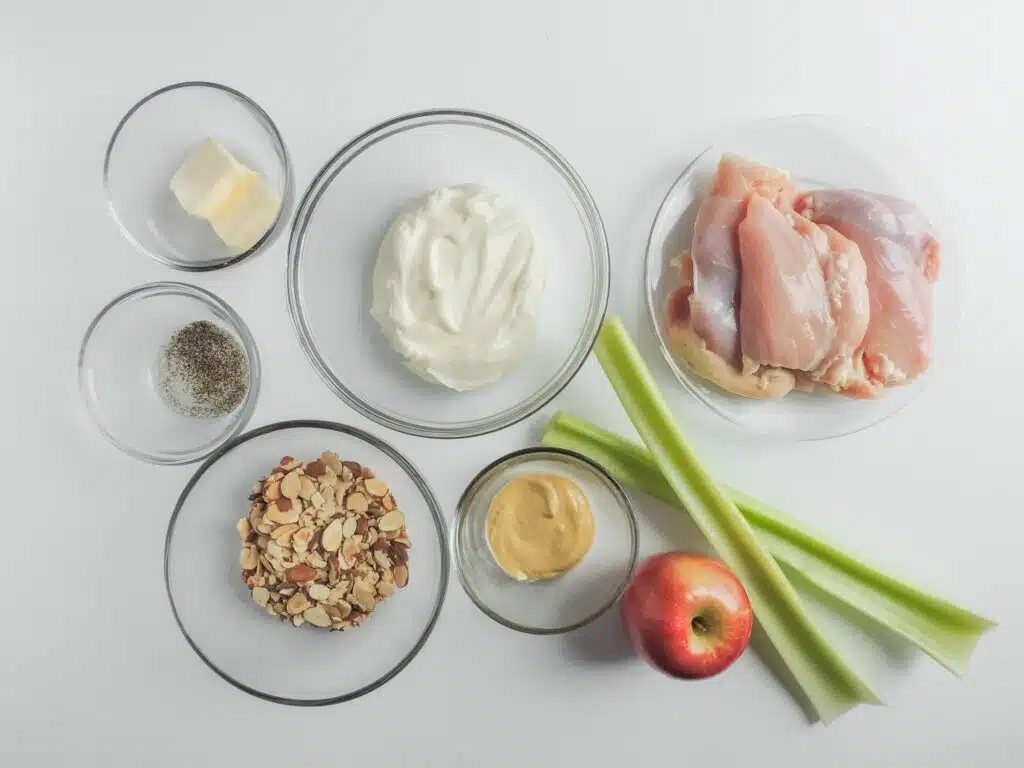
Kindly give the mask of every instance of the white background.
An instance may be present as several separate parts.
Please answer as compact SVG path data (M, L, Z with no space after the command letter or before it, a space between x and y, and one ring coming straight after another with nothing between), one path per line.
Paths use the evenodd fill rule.
M2 0L0 14L3 291L2 301L4 511L2 525L4 618L0 630L0 765L262 765L467 766L670 764L825 766L1012 766L1024 760L1024 638L1021 408L1024 247L1021 241L1022 64L1019 4L1011 2L501 2L221 3L196 0L32 4ZM141 94L181 79L213 79L247 92L271 113L291 148L300 192L320 165L349 138L380 120L418 107L461 106L491 111L524 124L563 151L589 185L603 213L613 252L613 307L633 330L648 330L640 308L640 265L648 226L669 183L718 127L740 119L803 112L837 113L876 124L911 142L955 200L971 271L958 361L906 411L859 435L818 444L776 445L737 434L685 407L679 417L715 475L788 509L894 569L1002 621L999 630L983 639L964 681L887 640L864 640L838 622L828 626L888 701L886 708L861 707L830 727L811 726L759 657L749 652L724 676L699 683L671 682L628 656L614 613L571 637L537 638L512 633L481 615L454 581L435 634L409 668L384 688L353 703L315 710L281 707L248 697L214 676L189 649L173 623L161 579L162 546L170 508L194 467L160 468L130 460L106 444L87 420L76 391L75 360L83 329L114 294L149 280L184 278L132 251L107 214L99 178L103 151L117 119ZM286 316L283 241L236 269L194 278L229 301L251 325L266 368L254 426L285 418L314 417L367 425L333 397L305 362ZM427 474L449 516L464 485L485 461L535 440L542 417L483 439L441 443L387 434ZM558 403L630 435L630 430L596 364L590 361ZM668 510L639 498L643 552L698 547L692 528ZM650 357L659 378L668 383L664 363Z

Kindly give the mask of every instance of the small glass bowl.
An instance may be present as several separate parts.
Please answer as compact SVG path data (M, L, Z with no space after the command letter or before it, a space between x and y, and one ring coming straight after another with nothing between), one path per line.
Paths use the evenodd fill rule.
M581 627L595 620L612 606L628 585L636 563L638 547L638 532L632 505L622 488L604 469L582 455L560 448L530 448L508 454L486 467L471 481L458 503L451 536L451 544L459 578L467 594L480 610L499 623L522 632L541 635L564 633ZM511 578L494 560L486 534L489 507L495 495L515 476L538 472L560 474L575 482L588 498L595 521L595 534L592 546L581 562L555 579L523 582Z
M892 139L856 122L822 115L804 115L756 121L736 126L717 136L714 143L690 163L670 189L655 218L648 241L644 282L648 312L663 355L685 391L723 418L751 433L797 441L826 439L854 433L886 420L914 400L949 360L961 312L965 275L964 260L948 203L913 152ZM859 400L826 392L803 393L794 391L778 399L761 401L731 395L693 373L685 364L676 361L669 349L662 321L664 299L674 286L668 262L690 246L696 214L721 155L726 151L790 171L799 189L830 187L858 188L902 197L919 205L936 228L942 248L941 276L934 288L934 358L926 373L909 385L887 389L878 400ZM677 393L665 391L670 403Z
M567 385L589 355L605 311L609 290L609 251L601 217L589 192L568 162L540 138L505 120L477 112L436 110L401 116L370 129L338 152L317 175L299 205L290 240L288 275L289 308L301 344L318 374L337 395L361 414L391 429L424 437L457 438L484 434L512 425L542 407ZM393 218L411 202L438 186L480 183L507 197L535 226L539 243L548 255L546 289L538 317L536 342L514 369L495 383L470 392L457 392L426 382L407 369L370 314L373 272L380 243Z
M81 346L78 363L80 389L89 413L102 433L115 447L136 458L156 464L173 465L198 461L241 431L249 420L257 402L260 385L260 362L255 342L242 318L220 298L196 286L174 282L159 282L140 286L121 294L104 307L88 327ZM247 394L235 410L220 417L194 417L180 414L167 405L160 392L161 351L175 332L193 321L208 320L232 334L247 356L249 373Z
M254 696L279 703L306 706L328 705L354 699L383 685L405 668L423 647L436 624L446 593L450 566L446 528L440 506L426 481L409 461L386 442L356 428L328 421L286 421L251 430L218 450L196 472L182 492L170 519L165 546L164 575L172 612L187 642L203 661L224 680ZM388 484L405 517L410 540L408 584L379 605L362 625L341 633L307 626L297 628L270 616L255 603L240 577L237 520L248 515L250 488L286 455L311 460L328 449L344 460L354 460L370 468Z
M126 238L146 255L172 268L188 271L211 271L239 262L270 244L284 227L293 192L293 170L281 135L267 113L250 98L231 88L211 82L182 82L161 88L143 98L122 118L109 142L104 163L103 178L110 211ZM237 253L219 239L207 221L191 216L181 207L168 185L190 149L209 136L224 145L238 160L259 173L282 201L275 223L257 243L245 252Z

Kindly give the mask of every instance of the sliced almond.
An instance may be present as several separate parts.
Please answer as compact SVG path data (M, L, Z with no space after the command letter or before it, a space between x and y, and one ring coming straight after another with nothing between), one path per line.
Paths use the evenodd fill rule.
M338 484L339 479L336 473L329 467L327 467L325 472L319 478L321 490L325 492L332 490Z
M305 621L302 615L293 615L291 619L292 624L297 627L302 626L305 622Z
M305 620L317 627L325 628L331 626L331 619L328 615L324 607L317 605L305 610L303 614Z
M405 519L404 515L401 511L396 509L386 514L378 520L378 527L381 532L390 532L400 530L405 523Z
M384 598L392 596L394 589L393 583L385 581L383 579L377 583L376 588L379 595Z
M299 564L286 569L284 573L285 577L290 581L296 582L300 583L310 581L314 578L316 574L314 568L307 564Z
M355 538L345 539L341 551L342 556L341 560L350 567L354 564L355 559L361 550L360 544Z
M336 453L332 451L326 451L321 454L320 459L323 462L333 471L337 474L341 474L343 470L343 465Z
M352 606L345 600L341 599L336 603L335 607L340 614L341 618L345 619L351 614L352 610Z
M287 602L286 607L289 613L294 615L303 613L307 608L312 607L305 593L301 591L298 591L291 596Z
M276 482L271 482L266 484L263 490L263 498L268 502L272 502L280 498L280 485Z
M350 582L347 581L339 583L329 591L326 601L329 604L335 604L344 599L350 588Z
M315 509L319 509L323 507L325 500L324 496L318 491L314 491L311 495L310 500L312 504Z
M407 585L408 581L408 568L404 565L394 567L393 572L393 577L395 585L399 587L403 587Z
M258 561L258 555L255 547L251 546L246 546L242 548L239 561L240 567L244 570L253 570L256 568Z
M353 485L351 481L343 481L338 484L335 489L335 498L336 504L340 507L344 506L346 494Z
M243 542L247 541L252 532L252 528L248 518L240 518L236 524L236 529L240 537Z
M385 509L389 511L393 510L396 506L392 495L389 493L382 498L382 504Z
M325 473L327 467L324 461L316 460L317 461L311 462L307 465L305 470L306 474L312 477L318 478Z
M389 556L395 563L403 565L408 562L408 548L396 542L392 542L388 552Z
M310 499L312 495L316 490L316 485L310 477L303 475L300 479L299 497L306 500Z
M378 566L382 569L389 569L393 563L385 552L381 550L375 550L373 553L374 558Z
M289 456L283 457L279 463L280 468L286 471L290 471L299 467L302 465L302 461Z
M324 550L328 552L336 552L341 545L344 538L343 531L343 524L341 519L335 519L325 528L321 536L321 544Z
M359 513L365 513L369 507L369 501L364 493L356 491L348 495L345 503L348 510Z
M322 518L325 520L329 520L335 516L338 511L333 496L327 496L325 499L323 504L318 513L318 517Z
M310 598L319 602L326 601L331 591L326 585L314 583L308 587L307 592Z
M259 586L252 589L252 597L255 602L262 607L266 607L270 599L270 592L265 587Z
M286 510L281 509L277 503L271 503L268 507L265 517L268 521L280 525L294 523L299 519L299 512L296 504L289 505L290 508Z
M352 536L356 533L357 523L356 518L352 517L347 517L342 524L342 535L347 538Z
M352 594L355 601L360 608L367 613L372 611L376 604L375 590L366 582L362 580L357 580L353 586Z
M307 555L307 562L316 569L326 569L328 566L328 562L319 554L315 552L312 552Z
M379 498L384 497L388 494L389 489L387 483L375 478L365 480L364 485L366 489L371 495Z
M296 471L290 471L283 479L280 484L280 491L283 496L290 499L294 499L298 497L300 488L300 474Z
M280 543L287 541L288 538L300 528L296 523L291 523L279 526L271 532L271 538Z

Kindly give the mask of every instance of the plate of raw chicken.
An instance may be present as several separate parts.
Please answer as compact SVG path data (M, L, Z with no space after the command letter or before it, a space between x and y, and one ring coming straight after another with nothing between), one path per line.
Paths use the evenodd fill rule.
M933 376L938 360L943 360L958 321L963 272L937 189L910 152L867 128L835 117L802 116L761 121L727 131L683 171L658 211L648 246L645 281L650 315L667 362L685 388L722 417L754 431L799 440L827 438L852 433L877 423L907 405Z

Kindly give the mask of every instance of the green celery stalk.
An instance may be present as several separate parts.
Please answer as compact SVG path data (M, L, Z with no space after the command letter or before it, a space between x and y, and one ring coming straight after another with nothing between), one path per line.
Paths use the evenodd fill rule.
M832 647L813 622L783 571L756 539L754 531L732 501L719 488L703 468L677 426L652 377L621 321L614 317L604 322L595 347L596 356L625 410L649 450L663 476L719 556L733 570L746 589L756 617L819 718L827 724L861 702L879 704L881 700Z
M970 657L982 634L997 625L991 621L942 598L893 577L816 533L782 511L738 490L722 485L722 489L747 520L760 543L778 563L802 576L818 588L863 615L887 628L927 654L956 675L965 674ZM542 440L545 445L576 451L597 462L618 480L678 507L679 500L648 452L641 446L584 420L560 411L550 419Z

